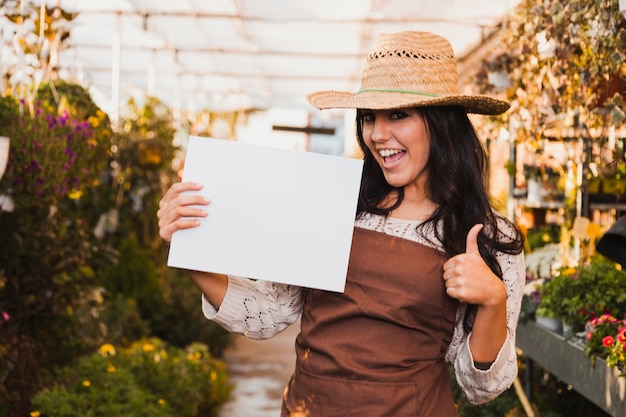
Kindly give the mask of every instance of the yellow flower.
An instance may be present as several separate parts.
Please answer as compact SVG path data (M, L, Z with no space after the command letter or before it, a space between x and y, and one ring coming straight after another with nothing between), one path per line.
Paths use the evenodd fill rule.
M83 380L82 385L85 387L90 387L91 383L89 380Z
M116 371L116 370L115 366L114 366L110 364L109 365L107 368L107 372L110 373L112 373Z
M99 126L100 124L100 119L94 116L90 116L88 119L88 121L93 128L95 128Z
M144 343L142 347L143 351L148 352L154 351L155 349L154 345L153 345L149 343Z
M34 411L30 412L30 417L40 417L41 413L38 411Z
M160 398L161 399L157 399L159 400L157 401L159 405L165 405L166 403L166 401L164 399Z
M111 344L107 343L105 344L104 344L100 347L99 352L102 356L114 356L116 352L115 347Z
M82 195L82 191L80 190L74 190L69 193L68 192L68 197L73 200L75 200L79 199Z

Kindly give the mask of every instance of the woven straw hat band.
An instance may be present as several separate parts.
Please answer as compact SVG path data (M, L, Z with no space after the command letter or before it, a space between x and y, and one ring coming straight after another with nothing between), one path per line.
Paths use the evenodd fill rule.
M321 91L310 94L307 98L312 105L320 109L336 108L385 109L425 106L462 106L469 112L485 114L499 114L505 112L510 106L508 102L483 95L461 95L458 84L457 64L452 47L446 39L432 33L408 31L391 34L381 34L376 40L373 47L366 60L359 92L333 91Z
M400 37L394 34L383 34L378 37L372 50L368 56L363 74L360 92L375 90L391 92L409 92L439 97L459 94L456 62L452 48L447 39L428 33L422 33L418 36L404 36Z

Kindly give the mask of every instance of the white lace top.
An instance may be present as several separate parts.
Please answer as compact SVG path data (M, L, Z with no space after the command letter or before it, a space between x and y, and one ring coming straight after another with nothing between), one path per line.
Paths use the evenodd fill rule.
M508 335L496 359L488 370L481 370L475 367L469 345L471 333L467 334L463 328L463 316L466 308L466 304L460 304L457 313L456 327L446 357L454 366L457 382L472 403L479 404L491 400L510 387L517 374L517 357L515 347L515 335L525 281L525 268L523 254L513 256L498 252L497 257L503 273L503 278L507 291L507 317ZM301 312L303 301L301 288L293 286L233 276L229 276L229 285L219 312L202 296L202 306L205 316L232 332L241 333L251 338L259 339L272 337L297 320ZM433 242L435 239L432 231L424 230L429 236L420 235L415 226L420 222L391 218L367 213L359 216L355 222L355 226L403 238L439 249ZM505 238L506 228L501 237Z

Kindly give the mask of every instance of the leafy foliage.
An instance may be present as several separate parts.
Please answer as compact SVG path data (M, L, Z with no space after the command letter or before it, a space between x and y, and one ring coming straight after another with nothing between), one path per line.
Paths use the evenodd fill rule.
M555 316L564 320L569 324L574 325L576 330L582 330L586 321L610 312L622 315L626 314L626 294L624 290L626 286L626 271L616 268L616 264L597 254L589 263L577 268L564 268L556 275L541 286L541 302L540 306L554 313Z
M216 416L220 407L229 397L232 387L228 384L224 364L212 357L205 345L194 343L184 350L169 347L160 340L152 338L139 341L128 348L122 349L109 344L103 345L98 352L82 359L76 365L62 369L56 373L53 384L33 397L33 409L41 414L60 417L105 416L164 416L191 417L201 415L209 417Z
M555 127L555 123L582 123L586 128L597 127L607 123L615 125L623 125L623 78L626 74L625 54L626 50L626 21L619 11L618 0L605 1L585 0L549 0L538 2L534 0L522 0L508 21L503 42L485 62L484 71L496 68L506 71L512 83L505 93L514 104L508 118L515 118L528 140L548 128ZM485 83L484 88L488 91L492 87Z
M99 158L107 139L99 137L93 124L99 115L83 113L86 119L71 118L69 107L55 107L44 101L39 101L31 114L23 104L5 99L3 109L8 112L0 120L19 114L5 129L11 139L10 158L6 173L0 184L0 194L10 195L16 205L12 212L0 212L0 266L4 279L0 291L0 310L6 311L10 318L0 333L0 344L4 347L0 353L0 395L10 407L22 408L41 381L52 364L63 364L89 349L88 343L79 337L80 329L75 312L81 302L82 295L95 285L97 266L102 253L99 244L92 239L90 226L79 213L79 197L97 180L102 163ZM89 94L82 90L88 100Z

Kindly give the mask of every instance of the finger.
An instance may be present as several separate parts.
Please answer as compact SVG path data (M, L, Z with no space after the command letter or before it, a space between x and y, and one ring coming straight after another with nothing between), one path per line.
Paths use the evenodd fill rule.
M170 223L159 229L159 234L162 239L163 240L168 243L170 242L173 235L176 231L181 230L192 228L200 225L200 221L196 219L179 219L174 222Z
M191 182L180 182L172 185L168 190L159 203L160 207L177 198L183 193L191 191L198 191L202 189L202 184Z
M477 224L472 227L468 233L466 243L466 253L479 254L478 241L478 236L483 227L483 224Z
M200 225L200 218L207 217L208 213L204 210L188 207L177 207L172 210L160 216L158 224L159 226L159 234L164 241L169 242L173 233L179 230L192 228ZM165 210L160 208L159 212L163 212Z
M198 191L202 188L202 184L187 182L185 183L177 183L171 186L159 203L159 207L157 214L159 229L159 235L165 242L170 242L173 233L179 230L197 227L200 223L198 218L206 217L209 214L204 210L197 207L210 204L210 201L204 197L196 193L187 194L186 192L194 191Z
M207 215L206 211L198 207L210 204L210 201L201 196L193 195L187 195L185 196L179 196L178 198L168 202L162 202L157 212L157 217L159 221L159 227L163 227L167 224L171 223L183 217L206 217Z

